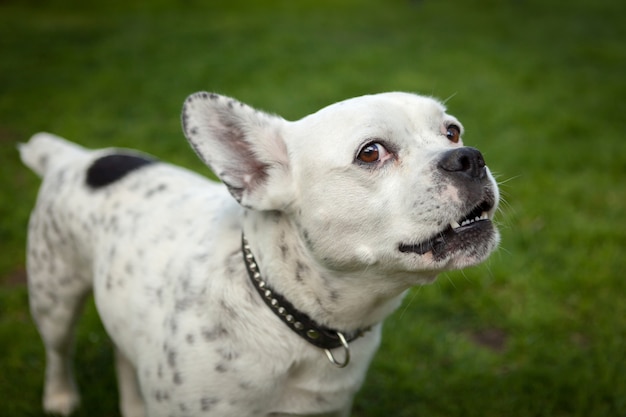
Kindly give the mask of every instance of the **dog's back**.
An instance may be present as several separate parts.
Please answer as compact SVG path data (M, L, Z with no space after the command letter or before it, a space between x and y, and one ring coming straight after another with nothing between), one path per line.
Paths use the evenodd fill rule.
M61 164L66 161L85 155L87 150L71 142L52 134L42 132L35 135L26 143L19 145L19 150L22 162L40 176L43 177L52 167Z

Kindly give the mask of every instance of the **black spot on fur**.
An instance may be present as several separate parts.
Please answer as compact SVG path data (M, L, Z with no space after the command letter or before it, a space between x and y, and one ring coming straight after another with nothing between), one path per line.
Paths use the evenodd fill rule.
M48 157L47 155L43 155L39 157L39 161L38 162L39 166L46 167L48 163Z
M238 353L231 350L229 349L219 348L215 351L226 361L231 361L235 360L239 358L239 354Z
M202 411L206 412L211 410L220 400L218 398L206 397L202 397L200 401L200 407Z
M244 390L249 390L253 388L253 384L251 382L247 381L241 381L238 383L238 387Z
M165 184L159 184L158 186L149 190L145 193L145 197L148 198L152 197L153 196L166 190L167 189L167 185Z
M175 351L171 350L168 352L167 353L167 361L169 366L173 368L176 366L176 358L177 354Z
M295 277L297 282L301 283L305 281L304 280L305 276L308 271L308 266L299 261L296 264L296 275Z
M94 161L87 171L86 176L86 182L88 186L95 189L107 186L119 180L131 172L156 162L156 160L143 156L124 154L114 154L104 156Z
M219 324L212 328L207 328L205 327L201 329L201 333L203 337L206 342L213 342L221 338L228 336L228 330Z

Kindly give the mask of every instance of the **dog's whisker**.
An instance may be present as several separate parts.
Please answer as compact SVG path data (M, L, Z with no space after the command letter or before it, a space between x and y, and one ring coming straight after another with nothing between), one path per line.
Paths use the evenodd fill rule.
M445 104L447 104L449 100L450 101L453 98L459 93L457 92L455 92L442 101Z
M400 319L401 321L405 314L408 310L410 306L417 297L418 295L421 291L423 287L422 286L418 286L415 290L411 291L411 295L409 300L404 302L402 310L399 316L399 321Z
M520 175L513 176L506 179L500 180L496 174L494 174L494 178L495 178L499 186L501 186L506 184L510 182L518 179L522 177L521 173Z

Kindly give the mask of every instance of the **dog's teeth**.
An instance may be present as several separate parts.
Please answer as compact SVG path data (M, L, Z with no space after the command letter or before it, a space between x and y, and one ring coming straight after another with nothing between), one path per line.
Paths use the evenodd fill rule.
M488 214L487 212L482 212L479 216L475 216L472 220L472 218L467 218L464 220L462 220L460 224L456 221L451 222L450 225L452 229L456 229L460 227L469 225L482 220L487 220L489 219Z

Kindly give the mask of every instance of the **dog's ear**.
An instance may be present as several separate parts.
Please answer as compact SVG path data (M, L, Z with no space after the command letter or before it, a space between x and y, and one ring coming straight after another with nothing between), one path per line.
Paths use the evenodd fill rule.
M235 198L242 206L258 210L281 210L288 206L292 199L291 179L288 154L281 130L286 122L282 118L258 111L232 98L210 93L202 92L189 96L183 105L182 122L185 135L198 155L224 183Z

